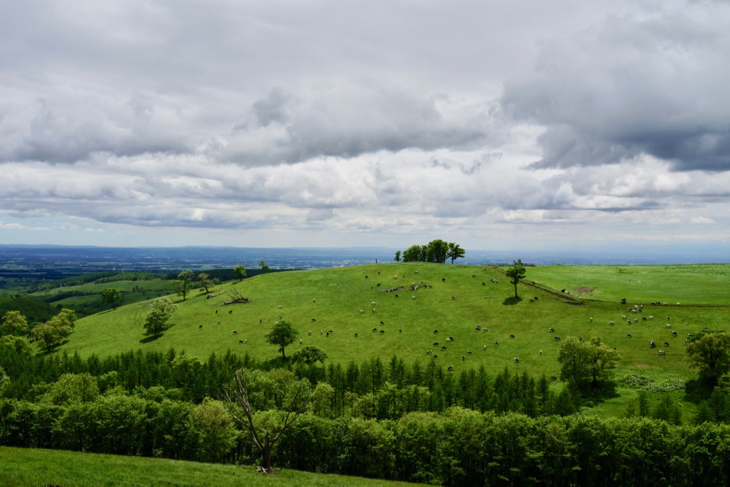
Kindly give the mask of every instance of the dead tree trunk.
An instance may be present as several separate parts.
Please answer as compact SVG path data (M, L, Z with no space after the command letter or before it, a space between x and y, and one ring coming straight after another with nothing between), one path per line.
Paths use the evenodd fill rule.
M263 438L257 431L254 423L253 414L248 397L247 385L241 369L234 373L236 386L234 390L223 389L223 405L235 420L249 431L254 445L262 456L262 469L267 473L274 473L271 467L271 452L274 446L281 436L306 409L312 400L311 395L306 398L301 397L307 392L303 392L304 382L300 381L297 391L289 406L281 428L272 438L268 430L263 430ZM299 400L301 404L297 407Z

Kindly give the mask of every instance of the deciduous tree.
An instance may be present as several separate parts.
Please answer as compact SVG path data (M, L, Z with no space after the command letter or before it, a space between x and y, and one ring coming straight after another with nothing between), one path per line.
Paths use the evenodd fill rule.
M279 350L282 354L283 359L286 360L285 351L285 347L293 343L298 335L298 331L294 329L293 325L286 321L280 321L275 324L271 331L266 334L265 337L268 344L279 346Z
M453 243L450 242L448 245L447 258L450 258L452 265L456 259L465 257L465 249L461 248L459 244Z
M247 276L245 268L243 265L236 265L234 268L234 273L235 277L239 279L239 281L242 281Z
M400 262L401 258L401 251L399 250L395 252L395 259L393 259L397 262Z
M18 336L26 334L28 331L27 319L18 311L7 311L3 317L3 322L0 326L0 334L5 335L11 335Z
M169 298L164 297L156 299L152 304L151 308L145 320L144 327L147 335L151 335L155 337L171 326L169 320L172 314L178 307L171 302Z
M515 289L515 298L518 298L517 286L521 279L525 278L526 272L524 266L522 266L521 260L519 260L514 262L514 266L510 268L506 271L506 275L510 278L510 282L514 285Z
M178 278L176 282L178 289L178 295L181 295L184 302L186 300L186 296L189 290L192 279L194 275L193 270L186 270L179 273Z
M705 377L712 382L712 386L716 385L718 378L730 371L730 333L708 333L687 344L686 350L689 360L690 366L699 369L700 375Z
M105 288L101 294L101 298L102 302L109 303L115 310L117 306L116 302L121 302L122 296L119 290L112 288Z
M300 350L296 352L292 355L292 359L296 362L302 360L305 364L309 365L313 364L317 362L323 363L327 359L327 355L324 351L317 347L313 346L305 346Z

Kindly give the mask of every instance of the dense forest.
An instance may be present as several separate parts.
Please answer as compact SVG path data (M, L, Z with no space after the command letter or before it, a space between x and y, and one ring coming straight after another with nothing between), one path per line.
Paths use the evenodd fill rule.
M311 408L288 429L274 449L272 460L277 466L313 471L455 485L609 485L613 484L638 485L665 483L725 485L730 478L730 426L722 423L730 418L730 402L726 393L718 388L700 410L695 425L678 425L670 404L661 403L652 411L638 409L634 417L623 419L596 419L574 414L579 399L565 387L558 397L549 390L549 378L512 374L507 370L493 376L481 369L452 373L430 362L427 366L406 364L395 356L385 363L377 359L345 365L309 365L299 362L281 369L230 353L203 361L181 352L153 353L131 352L105 358L62 355L32 355L18 343L0 346L0 364L7 373L0 408L0 443L9 446L56 448L90 452L163 457L201 461L255 463L259 457L246 430L234 422L221 403L222 391L229 385L235 370L244 369L257 424L275 428L282 422L293 388L303 380L312 395Z

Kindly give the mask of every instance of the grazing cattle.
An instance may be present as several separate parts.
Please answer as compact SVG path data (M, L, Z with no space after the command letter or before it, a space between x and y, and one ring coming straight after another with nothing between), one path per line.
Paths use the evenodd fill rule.
M416 298L416 296L412 296L412 299L415 300Z
M484 282L480 283L484 286L486 286L486 283Z
M368 279L370 277L367 275L366 274L365 279Z
M634 319L634 322L638 323L639 320L638 319Z
M303 342L303 341L301 338L299 341L299 344L302 344Z
M593 321L593 317L590 317L589 320L591 323Z
M533 299L528 300L531 302L529 303L533 303L534 302Z
M449 371L453 371L454 368L453 365L449 365L447 370Z
M550 332L554 332L554 330L551 326L549 329Z
M446 342L450 342L451 340L451 339L447 337L446 340Z
M651 341L650 344L650 348L655 348L655 346L656 346L654 341Z
M453 341L452 342L454 341L453 337L448 337L449 341Z
M626 320L627 318L628 317L624 315L623 314L622 319Z
M399 328L398 332L399 330L399 333L402 333L402 329Z
M434 359L440 357L438 356L440 355L437 354L433 355L433 357Z
M538 297L536 297L532 298L536 301L538 301ZM533 283L534 285L534 280Z
M443 350L446 350L448 348L445 346L441 346L442 351Z
M442 282L445 282L446 279L444 278L442 278Z
M512 334L511 334L508 336L512 339L513 339L516 337Z
M397 294L395 294L395 298L398 298L400 296Z
M647 318L646 317L642 317L643 322L644 321L647 321Z
M465 357L463 354L461 357L462 361L466 360L465 359Z
M481 326L479 325L477 325L475 329L477 331L481 331Z
M218 310L215 310L215 314L219 313L218 312Z
M371 302L371 305L374 306L376 305L376 302Z
M384 330L380 330L380 333L383 334L386 332Z
M495 345L499 345L499 342L497 341L494 342Z
M237 334L237 331L235 330L233 330L233 334Z
M312 331L308 331L308 336L311 336L312 335Z
M374 308L373 307L372 312L376 312L376 309Z
M204 325L199 325L199 329L201 329L203 326Z
M221 324L221 321L219 320L218 319L217 324Z
M278 308L281 309L282 307L282 305L278 305Z
M438 346L439 344L439 342L435 342L434 341L433 346Z
M437 334L438 332L437 328L435 331L434 329L434 334Z
M543 354L543 350L540 350L539 353L541 356Z
M668 347L670 346L669 342L665 341L664 342L664 346Z
M468 349L467 354L471 355L473 353L469 350Z
M327 332L326 335L326 337L329 337L329 332Z
M665 354L664 350L659 350L659 355L664 356Z
M427 355L431 355L432 354L432 350L428 350L427 353Z
M555 336L554 338L557 342L558 340L559 342L560 338L559 336Z
M668 322L667 325L666 325L668 329L672 327L671 326Z
M381 283L377 283L376 286L376 287L380 287L381 285Z
M677 336L677 332L676 331L672 331L672 335L676 337Z
M477 276L475 274L474 273L471 277L473 278Z
M372 328L374 329L371 331L376 332L379 330L377 328Z
M316 319L314 318L311 319L312 322L316 322Z
M380 324L381 326L385 324L384 323L383 321L380 321Z
M514 358L514 362L517 363L519 363L519 359L518 358Z
M627 337L630 338L633 336L629 333L627 333Z
M669 321L670 320L670 316L667 316L667 320Z
M232 314L233 312L233 310L229 310L229 314Z
M614 325L614 322L613 321L609 321L609 325L612 326Z
M653 316L651 315L648 317L651 321L653 318Z
M360 309L362 310L359 310L359 313L362 314L364 313L364 310Z
M452 296L451 299L454 300L455 300L455 296Z
M484 352L485 350L486 352L487 347L485 344L483 347Z
M354 338L356 338L360 337L359 336L358 332L357 334L356 332L354 336L356 337Z
M262 319L260 319L259 322L259 324L262 324Z

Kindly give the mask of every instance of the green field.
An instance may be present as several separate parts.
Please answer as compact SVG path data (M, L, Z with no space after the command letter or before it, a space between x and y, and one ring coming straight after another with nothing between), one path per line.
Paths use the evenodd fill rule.
M258 474L253 467L198 463L172 460L82 453L56 450L28 449L0 447L0 485L9 486L36 485L93 486L105 485L142 486L156 485L195 486L235 485L246 486L280 486L301 485L324 486L350 486L415 485L401 482L392 482L337 475L327 475L287 470L283 470L274 475Z
M218 293L234 287L251 300L250 304L220 305L228 297L222 294L212 299L196 295L183 302L173 318L174 326L154 341L144 337L142 325L149 306L146 301L81 319L69 341L59 350L104 356L133 349L165 351L172 347L202 358L228 350L266 360L278 358L277 348L266 343L263 336L280 317L293 323L303 339L287 348L288 355L309 344L325 350L331 362L359 361L373 357L390 358L394 353L409 362L433 360L426 352L431 349L442 365L470 368L484 364L491 373L506 367L535 374L558 375L557 353L560 342L554 336L601 337L609 346L616 347L622 357L617 375L649 373L657 379L694 377L695 372L687 368L684 351L685 336L703 329L726 329L729 308L720 306L694 306L708 302L703 296L711 294L713 305L730 304L730 298L721 302L721 295L730 288L730 266L689 266L679 266L684 284L673 288L665 284L657 298L671 302L684 301L681 306L649 306L649 290L644 299L630 299L625 306L615 299L579 301L529 284L533 281L560 290L559 282L592 283L594 294L609 297L626 288L621 283L641 274L643 280L668 282L673 267L643 267L626 277L619 271L604 279L607 289L604 293L600 279L616 268L559 266L527 269L526 283L518 287L523 300L511 305L514 289L499 269L466 266L411 263L376 265L270 274L218 287ZM422 281L432 287L410 291L411 283ZM626 310L642 302L643 312L634 314ZM695 284L708 291L692 299ZM404 291L382 292L396 286L406 286ZM712 284L708 284L705 269L712 269ZM622 315L639 321L629 325ZM654 340L659 348L650 350L649 342ZM666 356L660 356L657 349L665 349ZM654 270L663 278L651 278ZM476 325L489 330L476 332Z
M619 301L624 298L631 302L649 303L653 301L666 302L670 305L683 304L713 304L730 305L730 265L726 264L709 265L622 266L555 266L537 267L528 269L529 279L556 290L566 289L584 298L611 301Z

